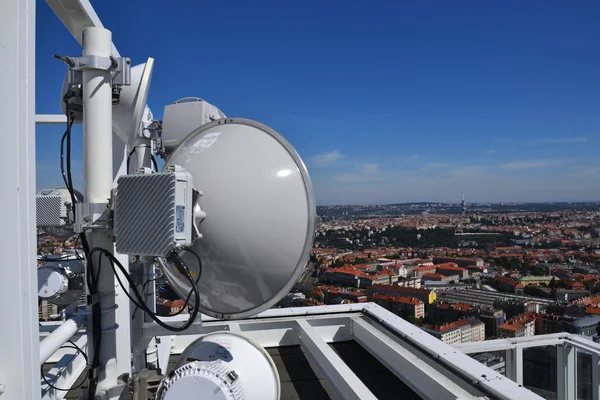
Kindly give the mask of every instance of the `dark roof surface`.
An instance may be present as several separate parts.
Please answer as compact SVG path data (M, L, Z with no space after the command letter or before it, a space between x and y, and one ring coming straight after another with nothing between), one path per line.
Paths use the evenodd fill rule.
M323 400L336 399L317 369L313 367L300 346L288 346L267 349L277 367L281 384L281 400ZM369 353L357 343L353 341L330 344L332 348L373 393L379 400L398 399L400 393L403 400L416 400L421 398ZM87 383L82 388L71 391L65 399L80 399L82 395L82 389L87 387ZM169 372L174 366L178 356L172 356L169 365ZM44 364L44 371L48 371L52 365Z

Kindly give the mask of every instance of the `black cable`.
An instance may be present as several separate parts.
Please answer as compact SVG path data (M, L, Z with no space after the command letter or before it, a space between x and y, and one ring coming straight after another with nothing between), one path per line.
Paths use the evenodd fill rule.
M130 152L127 157L126 169L126 173L129 174L129 170L131 157L136 151L137 147L146 147L150 148L152 147L147 145L143 145L141 146L135 146ZM154 168L155 172L159 172L157 162L155 157L152 153L151 156L151 161Z
M75 251L76 258L81 261L83 261L85 260L81 255L78 249L79 248L77 248L81 241L81 234L79 234L75 236L75 241L74 239L73 247Z
M184 248L182 251L188 252L194 255L198 262L199 270L198 275L195 282L196 286L199 282L200 278L202 274L203 265L201 259L198 254L191 250L190 249ZM190 292L185 300L184 304L180 310L176 312L168 315L171 316L175 316L181 314L186 308L189 304L189 301L194 291L190 291ZM155 282L156 278L150 279L145 282L142 287L142 295L144 295L144 298L147 298L145 291L146 287L150 282ZM137 310L140 308L136 306L136 307L133 313L134 317Z
M70 107L66 101L67 122L66 141L66 170L68 186L67 186L71 197L73 208L75 208L76 200L73 183L71 169L71 129L74 119L71 114Z
M86 278L88 286L88 290L92 305L92 350L93 348L91 367L88 373L88 379L90 383L88 390L88 399L94 399L98 378L96 373L99 366L99 360L101 337L101 311L99 302L97 298L98 294L98 286L99 270L96 276L93 275L93 264L89 261L86 264ZM67 121L67 129L61 140L61 170L65 184L69 192L71 198L74 216L76 205L79 199L76 198L73 184L71 166L71 142L72 126L74 121L67 95L63 99L65 106ZM90 251L88 242L85 234L83 231L79 236L86 260L90 259ZM64 148L66 140L66 158L64 154ZM63 161L66 161L66 172L65 166Z
M155 157L152 153L151 155L151 161L154 167L156 172L159 172L156 158Z
M68 180L64 164L64 146L66 137L69 131L67 130L66 129L61 139L60 150L60 161L61 173L65 187L69 190Z
M195 306L189 318L184 325L178 327L167 324L160 320L154 311L151 310L145 303L145 302L128 272L114 255L105 249L95 247L90 250L89 264L93 262L91 255L98 252L107 257L111 262L111 266L115 272L115 276L121 287L125 288L114 266L118 267L127 281L136 299L134 299L128 291L124 291L128 298L137 306L146 312L154 322L165 329L176 332L184 331L192 325L198 314L200 300L199 293L196 283L191 276L187 267L177 255L172 256L172 260L178 269L186 278L192 287L192 291L195 296Z
M84 376L84 380L79 384L68 389L59 388L50 383L45 377L43 370L43 364L41 367L41 376L45 383L51 388L58 391L68 391L76 389L80 387L88 381L89 376ZM79 351L83 356L88 365L88 357L86 353L76 344L70 340L67 341L72 345L70 346L64 345L60 348L72 348Z
M198 273L198 277L197 277L195 282L197 286L203 271L203 265L200 257L197 253L192 250L188 248L185 248L181 251L187 252L193 255L196 259L198 263L199 272Z
M90 383L88 390L88 400L94 399L96 390L98 377L96 373L99 366L99 358L101 342L101 310L98 295L98 286L99 276L102 266L100 258L99 261L97 274L95 275L93 270L92 253L87 252L86 279L89 293L88 304L92 304L92 335L93 341L92 346L93 352L93 356L88 375L88 379ZM86 237L83 235L82 239Z
M193 251L189 249L185 248L181 251L185 251L190 253L194 255L198 262L199 270L198 275L195 282L196 287L198 283L202 274L202 263L200 257ZM174 313L168 315L170 316L175 316L181 314L185 309L188 305L193 291L190 291L190 292L185 300L185 302L181 309ZM198 302L196 302L196 307L198 307Z
M130 152L127 157L126 170L126 174L129 174L130 161L131 157L136 151L136 147L134 147Z

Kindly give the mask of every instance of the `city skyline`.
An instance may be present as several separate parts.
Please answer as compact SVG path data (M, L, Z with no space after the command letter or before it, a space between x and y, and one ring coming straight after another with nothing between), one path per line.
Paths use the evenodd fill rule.
M291 142L303 158L311 175L317 204L387 204L409 202L458 202L461 187L468 195L468 202L600 201L600 163L594 153L599 141L600 105L599 53L593 51L600 36L600 4L551 2L525 4L513 1L494 4L475 2L435 5L377 3L377 7L333 2L296 5L273 2L260 9L245 3L207 4L184 3L171 15L154 14L151 8L127 3L116 14L109 3L94 4L100 17L114 33L120 51L138 65L150 56L157 60L148 102L156 117L162 118L163 106L185 96L199 96L221 108L229 116L251 118L271 126ZM36 113L57 113L64 66L50 54L79 54L80 49L48 8L38 5L38 28L48 33L38 38L36 68L37 87ZM37 126L37 189L61 185L58 147L64 126ZM75 185L81 188L81 132L75 127L73 167ZM228 14L227 20L206 18L197 30L197 14ZM228 49L216 55L215 49Z

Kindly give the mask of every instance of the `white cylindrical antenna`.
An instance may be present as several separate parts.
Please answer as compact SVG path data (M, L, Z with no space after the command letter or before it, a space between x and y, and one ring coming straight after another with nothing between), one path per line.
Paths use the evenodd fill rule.
M84 196L86 203L90 203L90 209L97 210L93 205L108 204L113 186L112 144L112 79L110 71L97 69L84 69L83 74L83 126L85 191ZM99 300L102 312L101 322L102 334L100 351L97 392L105 391L117 386L116 343L115 298L114 271L105 263L106 267L101 269L98 281ZM83 56L111 57L112 52L112 32L102 28L90 27L83 30ZM114 253L114 245L107 229L91 229L86 232L90 248L99 247ZM88 343L93 344L93 338L90 319L88 326ZM92 260L97 268L100 253L94 253Z

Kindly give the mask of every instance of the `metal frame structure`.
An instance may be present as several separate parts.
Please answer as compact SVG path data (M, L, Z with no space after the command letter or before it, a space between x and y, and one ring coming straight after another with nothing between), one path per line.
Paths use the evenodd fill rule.
M592 399L600 399L600 344L581 336L568 333L557 333L553 334L514 338L500 339L478 342L464 343L453 345L466 354L500 351L506 351L506 376L521 385L523 384L523 349L545 346L555 346L557 353L557 400L575 400L577 391L577 367L576 358L579 351L591 355L592 363Z
M525 341L494 341L456 346L449 346L375 304L361 304L268 310L252 318L224 322L204 316L202 321L180 335L174 335L152 324L144 324L140 329L144 346L156 339L158 350L158 365L163 369L172 354L178 354L199 335L221 330L240 332L266 347L299 345L324 378L332 392L343 399L375 399L374 395L331 348L328 343L355 340L421 397L430 399L487 398L528 400L540 397L518 384L522 377L522 354L519 349L528 345ZM88 339L82 317L75 316L64 324L38 324L35 264L36 245L35 212L35 123L54 123L65 122L60 116L36 116L34 111L35 25L35 0L4 0L0 13L0 56L4 70L0 77L0 117L4 124L6 153L2 159L5 215L6 247L3 275L8 283L0 293L0 299L6 305L4 318L13 322L10 329L0 329L0 399L62 399L66 392L39 385L39 363L56 362L48 374L59 387L70 387L85 368L85 361L78 350L59 348L70 339L85 351ZM114 297L108 306L117 305L111 317L118 326L113 342L104 357L112 363L109 376L104 378L104 388L110 392L117 373L131 372L131 340L129 303L121 288L112 293L108 277L104 282L104 291ZM574 381L574 348L583 349L594 356L594 392L597 399L600 346L570 335L546 335L531 340L531 347L553 343L560 347L559 360L564 367L560 375L561 398L571 399L576 388ZM46 0L80 44L82 30L103 27L88 0ZM463 352L487 351L495 346L512 351L507 367L511 380L480 364ZM89 195L101 203L111 180L123 173L127 148L116 145L113 149L113 177L102 176L102 187L94 187ZM119 57L116 47L106 41L106 35L97 30L92 35L100 34L97 51ZM94 134L106 134L109 126L98 123L85 127ZM102 74L91 74L83 81L88 83ZM178 321L176 316L165 321Z
M229 331L243 334L266 348L299 345L327 383L328 388L341 399L375 399L374 395L336 353L331 348L328 344L354 340L364 348L420 396L426 399L488 398L505 399L540 399L537 395L513 381L484 366L461 351L442 342L397 316L373 303L278 309L270 309L254 317L242 320L222 321L203 315L203 321L180 335L174 335L153 325L145 325L143 336L144 345L156 337L158 352L158 366L166 373L165 367L172 355L181 354L186 347L199 336L218 331ZM55 361L75 352L64 349L49 361ZM164 318L165 322L176 322L184 320L186 315ZM67 371L63 377L70 382L77 378ZM63 398L57 395L48 399ZM83 330L74 336L84 334Z

